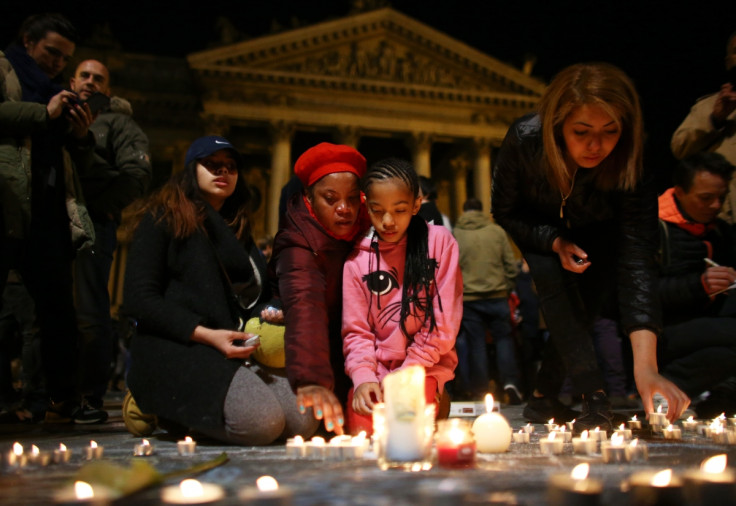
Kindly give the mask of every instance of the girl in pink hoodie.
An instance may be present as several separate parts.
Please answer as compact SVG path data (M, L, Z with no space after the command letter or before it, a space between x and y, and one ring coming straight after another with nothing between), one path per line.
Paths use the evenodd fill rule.
M382 401L381 381L390 372L411 365L422 365L426 371L426 401L436 404L446 382L453 378L457 357L454 347L461 320L463 284L458 263L458 246L453 236L445 227L430 225L416 215L421 205L418 178L411 164L401 159L387 159L374 164L361 180L373 229L359 243L344 265L343 276L343 347L346 371L355 385L348 400L348 425L353 433L363 430L371 431L371 415L374 404Z

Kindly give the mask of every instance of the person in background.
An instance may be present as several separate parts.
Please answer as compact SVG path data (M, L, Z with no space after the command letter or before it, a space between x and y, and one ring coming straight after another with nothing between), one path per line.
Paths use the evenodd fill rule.
M449 220L450 219L444 216L436 205L437 192L435 183L429 178L425 176L418 176L420 184L421 207L418 215L423 218L430 224L440 225L445 226L448 230L452 231Z
M95 229L95 242L92 248L79 252L74 263L75 304L80 335L80 389L88 404L97 409L102 409L104 395L106 391L117 346L114 340L108 285L113 256L117 243L116 233L122 218L122 210L145 193L152 176L152 171L148 150L148 138L133 119L130 103L119 97L112 97L89 128L96 141L93 157L80 174L83 195ZM109 97L111 93L109 70L98 60L85 60L78 65L69 87L84 102L96 93Z
M457 339L458 363L458 378L461 384L461 389L468 390L475 400L481 400L488 390L489 382L489 369L486 339L486 331L490 330L491 337L496 350L496 367L506 400L510 404L520 404L522 399L520 390L521 378L517 361L516 345L512 332L510 308L508 299L518 272L517 262L510 243L504 230L490 220L490 216L482 211L482 204L478 199L472 198L463 203L463 213L457 221L453 233L457 241L460 253L459 262L463 280L463 313L461 329Z
M495 162L492 192L493 216L519 247L531 270L550 337L535 388L523 412L530 421L543 422L552 418L559 422L576 417L575 432L596 428L611 431L618 421L613 417L590 331L597 317L611 315L621 322L623 332L632 340L635 381L647 414L653 410L653 395L660 392L669 402L668 418L674 422L690 403L686 394L658 372L656 349L662 326L656 291L657 214L655 193L642 168L643 125L638 96L630 79L620 69L605 63L572 65L558 73L540 99L537 112L519 119L509 129ZM582 394L583 412L578 416L556 400L565 375L570 376L574 395Z

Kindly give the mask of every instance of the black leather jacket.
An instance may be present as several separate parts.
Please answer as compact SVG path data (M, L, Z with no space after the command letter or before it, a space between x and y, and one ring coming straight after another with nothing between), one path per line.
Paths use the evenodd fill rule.
M494 218L509 234L523 252L552 253L552 243L559 235L584 247L586 236L600 233L601 229L611 230L611 234L606 239L617 252L616 276L619 312L623 329L627 334L638 329L649 329L659 334L661 328L661 317L656 288L656 255L658 247L657 200L653 185L641 183L635 191L602 191L595 187L593 170L578 170L572 192L566 201L564 222L560 217L561 196L559 192L551 189L541 166L543 152L540 118L534 113L517 120L510 128L497 157L493 175L492 210Z

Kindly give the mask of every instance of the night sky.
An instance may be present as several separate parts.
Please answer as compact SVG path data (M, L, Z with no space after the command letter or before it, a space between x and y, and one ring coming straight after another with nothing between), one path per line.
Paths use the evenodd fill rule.
M723 61L727 37L736 30L736 1L630 0L581 2L544 0L457 0L445 3L414 0L391 0L393 8L519 69L528 53L538 58L532 74L548 81L555 73L569 64L585 61L607 61L620 67L633 78L641 95L648 135L646 160L649 166L656 169L662 180L674 162L669 150L670 137L698 96L716 91L724 80ZM274 22L284 28L307 25L348 15L352 2L348 0L281 0L237 1L209 0L201 3L149 1L108 2L74 1L61 2L57 1L13 2L3 8L0 17L0 46L5 47L14 36L21 22L27 15L48 10L61 12L70 18L82 34L89 32L95 24L107 21L125 51L180 56L208 48L209 43L217 38L214 25L218 16L227 16L238 30L252 37L268 34Z

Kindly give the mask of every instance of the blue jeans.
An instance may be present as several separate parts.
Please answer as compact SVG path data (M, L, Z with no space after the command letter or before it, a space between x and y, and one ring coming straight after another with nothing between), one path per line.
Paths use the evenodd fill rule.
M75 285L75 299L80 336L79 387L82 394L99 403L106 392L115 351L112 320L110 313L110 296L108 290L108 283L113 257L117 242L116 237L116 221L102 223L95 221L95 243L92 249L79 252L74 263Z
M502 385L511 384L518 387L520 381L514 340L512 334L509 305L507 298L494 298L480 300L464 301L461 328L456 344L458 359L457 372L459 383L473 394L480 394L488 392L489 378L489 369L486 344L486 330L490 331L496 350L496 359L499 378Z

